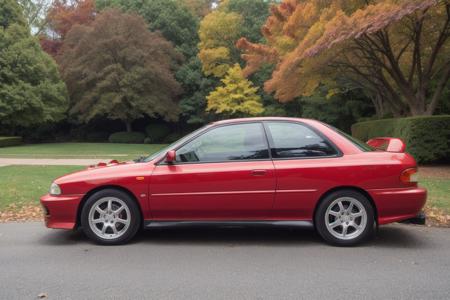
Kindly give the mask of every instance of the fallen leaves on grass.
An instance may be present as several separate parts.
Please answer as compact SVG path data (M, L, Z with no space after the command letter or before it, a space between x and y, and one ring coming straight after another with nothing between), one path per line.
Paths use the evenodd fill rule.
M4 209L0 210L0 223L3 223L17 221L38 221L43 220L43 213L42 208L38 205L21 205L11 204Z
M38 205L21 205L11 204L4 209L0 211L0 223L13 222L34 221L38 221L43 220L43 213L42 208ZM427 225L431 226L435 226L450 227L450 215L446 214L443 210L435 207L425 207L425 211L427 219Z
M426 221L427 225L431 226L435 226L450 227L450 215L446 214L442 209L439 209L435 207L425 207L425 212L427 219Z

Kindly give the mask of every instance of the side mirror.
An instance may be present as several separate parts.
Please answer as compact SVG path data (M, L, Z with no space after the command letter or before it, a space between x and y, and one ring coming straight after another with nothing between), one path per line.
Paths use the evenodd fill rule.
M171 164L175 162L176 158L176 152L175 150L171 150L166 153L165 162Z

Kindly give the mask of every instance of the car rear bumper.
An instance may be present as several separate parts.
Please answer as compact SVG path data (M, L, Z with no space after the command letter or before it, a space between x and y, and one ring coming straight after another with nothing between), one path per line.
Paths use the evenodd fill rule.
M426 189L418 187L414 187L412 188L403 188L381 189L370 190L368 191L375 203L378 215L378 222L380 225L389 223L402 221L416 218L421 211L426 201L427 193Z
M45 223L47 227L51 228L70 229L74 229L76 224L77 215L77 211L78 207L83 195L70 195L52 196L48 194L40 198L41 205L43 206L45 214Z
M420 225L425 225L426 221L426 216L424 212L420 212L420 213L415 216L415 217L401 221L401 223L415 224Z

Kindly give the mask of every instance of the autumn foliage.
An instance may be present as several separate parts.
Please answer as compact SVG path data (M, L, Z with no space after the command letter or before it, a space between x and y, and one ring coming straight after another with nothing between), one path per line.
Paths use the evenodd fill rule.
M252 86L252 83L243 76L242 70L238 64L236 64L228 69L226 76L221 80L223 84L214 91L209 94L207 98L208 102L207 110L230 117L253 116L261 114L264 110L260 98L257 94L257 88Z
M45 51L53 56L57 55L67 34L73 26L77 24L81 25L82 24L87 25L94 21L95 15L95 0L78 0L67 2L68 1L56 0L54 3L47 16L48 26L50 34L40 36L41 46Z
M395 114L432 114L450 75L450 49L448 41L449 33L450 5L448 1L428 0L415 1L405 0L395 1L387 0L369 1L309 0L285 0L281 4L272 6L271 15L262 29L267 44L252 43L244 38L238 41L237 46L245 52L242 57L247 63L244 71L246 75L252 74L264 64L272 64L276 66L271 78L265 83L265 90L270 93L274 92L277 99L283 102L289 101L298 96L311 95L320 84L330 84L344 78L348 84L363 88L379 110L386 106ZM385 103L377 103L381 98Z
M62 76L66 83L70 94L71 106L69 113L74 117L83 122L88 122L97 117L104 117L115 120L119 120L126 124L127 131L131 131L131 123L135 120L144 116L159 117L172 121L177 120L179 111L176 100L181 91L181 87L174 77L173 69L182 58L175 50L171 44L159 34L148 30L148 26L142 17L134 14L123 13L115 9L108 9L99 14L90 26L82 25L75 25L66 36L61 53L57 58L60 66Z

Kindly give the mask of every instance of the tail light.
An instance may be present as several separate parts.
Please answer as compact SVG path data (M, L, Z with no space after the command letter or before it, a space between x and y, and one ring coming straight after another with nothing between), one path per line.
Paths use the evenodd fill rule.
M400 176L400 180L404 183L406 184L417 183L418 181L418 173L417 168L410 168L403 171Z

